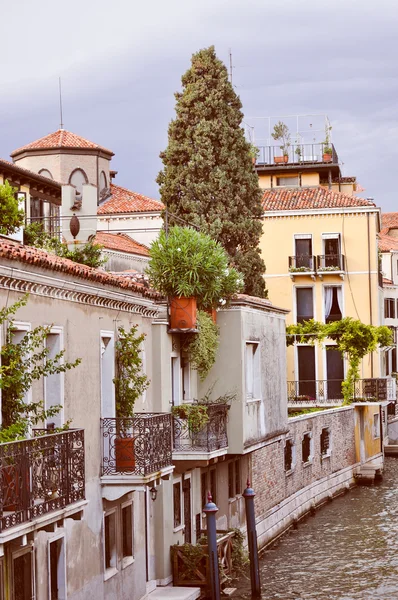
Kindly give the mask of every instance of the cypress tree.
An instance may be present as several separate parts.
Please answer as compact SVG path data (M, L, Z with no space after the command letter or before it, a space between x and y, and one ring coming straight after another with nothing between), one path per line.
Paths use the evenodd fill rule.
M258 245L262 230L262 218L261 192L251 158L251 145L246 141L241 125L243 117L241 102L229 81L226 66L216 57L214 45L193 55L190 69L182 76L182 92L176 93L176 118L170 122L168 133L168 146L161 156L164 167L156 179L160 187L161 199L169 211L171 224L181 224L174 216L196 226L222 244L231 259L231 264L244 274L245 293L261 297L267 296L264 279L265 265L261 257Z

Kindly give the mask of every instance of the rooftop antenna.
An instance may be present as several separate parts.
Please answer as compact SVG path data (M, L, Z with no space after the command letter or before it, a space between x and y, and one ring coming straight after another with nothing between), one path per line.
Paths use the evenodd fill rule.
M60 129L63 129L63 122L62 105L62 94L61 81L61 77L59 77L59 95L60 113Z
M232 62L232 52L230 47L229 52L229 57L230 75L230 80L231 86L233 82L232 77L232 71L233 67Z

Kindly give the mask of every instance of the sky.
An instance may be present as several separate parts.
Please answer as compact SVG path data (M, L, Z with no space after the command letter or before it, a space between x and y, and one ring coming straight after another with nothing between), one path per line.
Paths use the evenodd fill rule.
M162 167L158 153L167 146L167 127L174 114L174 93L180 89L181 75L189 68L191 54L214 43L218 57L228 65L231 49L233 66L233 84L241 99L246 120L272 115L327 114L331 122L333 139L344 176L355 176L364 189L361 196L373 198L383 211L398 211L396 192L391 174L397 169L398 149L398 2L394 0L299 0L154 0L147 2L132 0L71 0L62 3L57 0L22 0L7 3L3 0L1 45L0 120L0 157L7 159L11 151L57 129L60 124L58 78L62 80L63 114L64 128L114 151L111 169L119 171L115 183L154 198L159 198L156 176Z

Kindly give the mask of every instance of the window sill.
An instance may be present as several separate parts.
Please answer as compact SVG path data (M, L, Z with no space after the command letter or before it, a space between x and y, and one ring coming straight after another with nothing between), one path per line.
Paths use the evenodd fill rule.
M231 497L228 499L228 503L231 504L239 500L242 496L241 494L238 494L233 497Z
M134 556L127 556L123 558L121 562L121 568L124 569L131 565L135 562L135 560Z
M312 466L313 462L312 458L306 462L302 462L302 464L303 468L310 467L308 466Z
M286 471L285 472L285 476L287 476L287 477L292 475L294 473L295 469L295 467L292 467L290 470Z
M331 457L331 452L328 452L328 453L321 455L321 461L322 461Z
M110 579L118 573L118 569L115 567L111 568L109 568L105 570L104 577L104 581L106 581Z
M184 524L180 524L182 525L177 526L179 527L173 528L173 533L176 533L182 531L184 528L185 527Z
M261 402L263 400L260 398L246 398L246 403L248 404Z

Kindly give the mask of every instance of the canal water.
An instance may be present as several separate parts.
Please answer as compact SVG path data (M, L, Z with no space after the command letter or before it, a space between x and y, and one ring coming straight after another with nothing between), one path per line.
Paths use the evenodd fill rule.
M386 458L384 477L382 481L372 486L361 486L323 506L314 516L308 517L261 555L261 570L262 600L276 599L291 600L299 599L334 600L375 599L398 600L398 459ZM233 598L250 598L250 581L240 581Z

